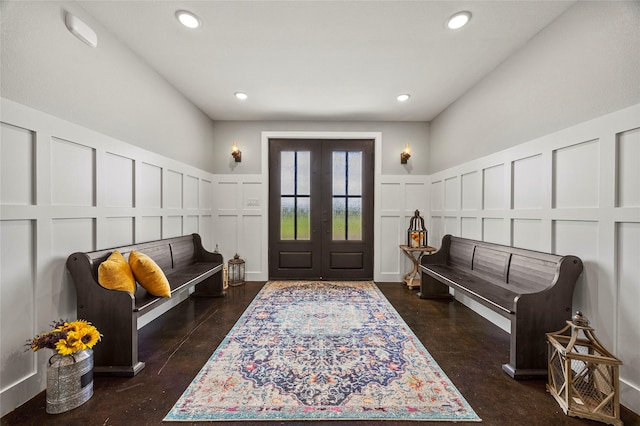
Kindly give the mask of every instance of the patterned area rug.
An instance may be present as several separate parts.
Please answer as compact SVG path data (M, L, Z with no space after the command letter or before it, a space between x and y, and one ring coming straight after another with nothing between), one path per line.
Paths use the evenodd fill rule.
M481 421L395 310L372 282L311 282L277 281L267 283L165 418L165 421L260 420L392 420Z

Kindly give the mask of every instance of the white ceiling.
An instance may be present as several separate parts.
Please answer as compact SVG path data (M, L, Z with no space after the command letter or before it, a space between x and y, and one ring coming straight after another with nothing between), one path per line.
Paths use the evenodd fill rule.
M324 120L347 121L430 121L572 5L574 1L227 1L108 1L80 0L79 4L213 120ZM445 19L460 10L472 11L472 20L465 28L453 31L444 28ZM196 13L203 23L198 30L190 30L180 25L174 15L181 8ZM411 93L410 101L399 103L395 97L402 93ZM233 97L236 91L246 92L250 97L242 102Z

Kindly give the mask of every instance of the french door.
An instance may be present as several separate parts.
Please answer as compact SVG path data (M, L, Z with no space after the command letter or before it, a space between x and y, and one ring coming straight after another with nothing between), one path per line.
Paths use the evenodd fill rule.
M318 140L270 139L269 147L269 279L341 279L352 280L373 278L373 140Z

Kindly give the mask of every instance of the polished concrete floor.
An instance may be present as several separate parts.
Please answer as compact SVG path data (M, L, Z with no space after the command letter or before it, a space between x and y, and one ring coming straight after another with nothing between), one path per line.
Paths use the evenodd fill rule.
M45 396L43 392L0 420L1 425L158 425L261 288L263 283L253 282L229 289L225 298L215 299L192 298L182 303L140 330L139 356L147 365L135 378L94 377L94 396L80 407L62 414L50 415L45 412ZM546 380L518 381L512 379L502 371L501 366L509 358L509 338L508 334L459 303L418 299L416 290L411 290L398 283L378 283L379 287L483 421L483 425L597 425L601 423L565 416L555 401L545 390ZM415 425L415 422L376 421L358 422L327 421L323 422L304 422L322 425L337 426L341 424L358 425L374 424ZM637 417L625 410L622 417L626 425L640 424ZM263 423L292 425L300 422L258 422ZM237 426L256 423L238 421L231 423Z

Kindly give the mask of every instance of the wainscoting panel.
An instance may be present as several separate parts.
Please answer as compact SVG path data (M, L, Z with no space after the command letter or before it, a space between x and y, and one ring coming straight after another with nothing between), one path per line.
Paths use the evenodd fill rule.
M616 207L640 207L640 169L638 161L640 158L640 127L617 135L617 188Z
M199 204L202 209L207 210L211 210L213 207L213 189L212 182L205 179L201 179L199 187Z
M201 231L205 247L214 250L212 174L178 162L8 100L1 98L0 139L0 232L1 240L0 263L0 333L2 340L0 347L0 417L7 413L42 391L46 385L47 351L25 352L24 341L49 329L52 321L62 318L74 319L76 315L76 297L75 286L66 270L65 261L74 251L89 251ZM141 328L159 314L155 312L138 323ZM177 298L164 304L167 310L185 298Z
M26 129L2 123L0 129L0 201L3 205L7 204L18 205L32 205L34 201L34 188L35 142L34 133Z
M458 177L455 177L446 179L444 184L445 190L445 194L444 207L445 211L456 211L460 209L461 199L460 190L460 186Z
M579 279L574 293L573 311L581 310L589 319L602 343L625 362L620 371L621 402L636 412L640 412L640 354L638 350L640 339L640 280L640 145L640 105L636 105L514 147L431 175L431 202L430 209L431 235L441 237L441 232L455 231L450 218L460 219L460 236L554 253L578 255L584 263L584 271ZM470 299L457 295L458 299L508 332L510 323ZM455 194L456 188L443 182L454 182L457 177L461 180L461 209L452 211L451 194ZM482 194L482 204L476 208L476 194ZM482 176L480 185L476 176Z
M186 175L184 182L184 208L188 210L197 210L199 206L199 180L197 177Z
M84 145L53 137L51 144L51 205L91 206L95 205L96 170L95 165L96 152L94 148Z
M170 209L179 209L183 207L183 174L173 170L166 170L164 177L163 197L164 203L163 207Z
M542 232L541 220L537 219L513 219L512 222L511 238L512 240L510 245L516 247L520 247L532 250L543 251L543 243L541 238Z
M618 332L615 341L614 353L626 362L621 368L621 376L637 386L640 375L640 351L637 346L640 341L640 314L638 308L640 304L640 287L639 283L640 271L640 223L618 223L616 229L616 251L618 255L618 260L615 275L617 279L614 297L617 302L616 316L615 321L618 327ZM630 386L625 386L621 389L624 400L638 399L638 395Z
M0 261L2 265L0 272L0 279L2 283L0 287L0 319L3 325L2 340L2 347L14 349L3 353L2 362L2 373L0 377L0 391L5 392L17 383L27 379L36 373L35 354L23 351L25 340L30 337L36 326L36 296L34 276L35 268L34 231L34 220L2 220L0 224L1 243L0 248ZM14 368L6 368L10 363Z
M166 216L164 220L163 231L163 238L171 238L183 235L182 228L183 230L183 216Z
M503 210L505 206L504 175L504 164L494 166L483 169L483 208L486 210Z
M198 233L199 228L198 223L199 216L191 215L189 216L185 216L184 219L184 228L183 232L185 235L194 233Z
M592 140L553 151L554 191L553 207L558 208L571 208L598 207L599 170L599 140Z
M477 240L481 240L482 236L479 219L475 217L461 217L461 230L460 235L465 238L468 238Z
M512 162L513 193L512 198L512 209L538 209L542 208L542 186L540 183L539 174L541 169L542 158L541 154L530 157L516 160Z
M242 256L246 263L245 268L247 274L258 274L268 269L266 264L263 264L262 253L262 249L258 243L263 240L266 229L261 226L261 215L257 214L256 215L244 214L242 218L242 238L239 246L242 247ZM250 187L255 186L250 184Z
M139 165L139 171L137 179L137 188L136 195L137 201L136 206L141 208L154 209L160 209L162 206L162 168L148 163L140 162Z
M134 173L134 160L129 158L110 153L106 153L104 158L105 162L105 170L110 171L117 170L119 173L111 173L106 176L101 177L109 182L106 185L106 199L105 204L109 207L134 207L134 190L135 186Z
M136 241L152 241L157 240L162 238L162 216L142 216L137 219L136 224L136 230L137 236Z
M400 206L398 203L397 205L398 199L401 195L401 187L400 183L396 182L389 182L381 184L380 188L381 188L380 192L381 196L380 205L382 211L396 211L396 212L400 210Z
M482 183L479 172L474 171L466 174L461 175L461 196L462 210L478 210L480 207L480 198Z
M107 217L104 221L105 230L106 230L103 240L106 248L114 247L133 244L135 238L134 231L134 217Z

